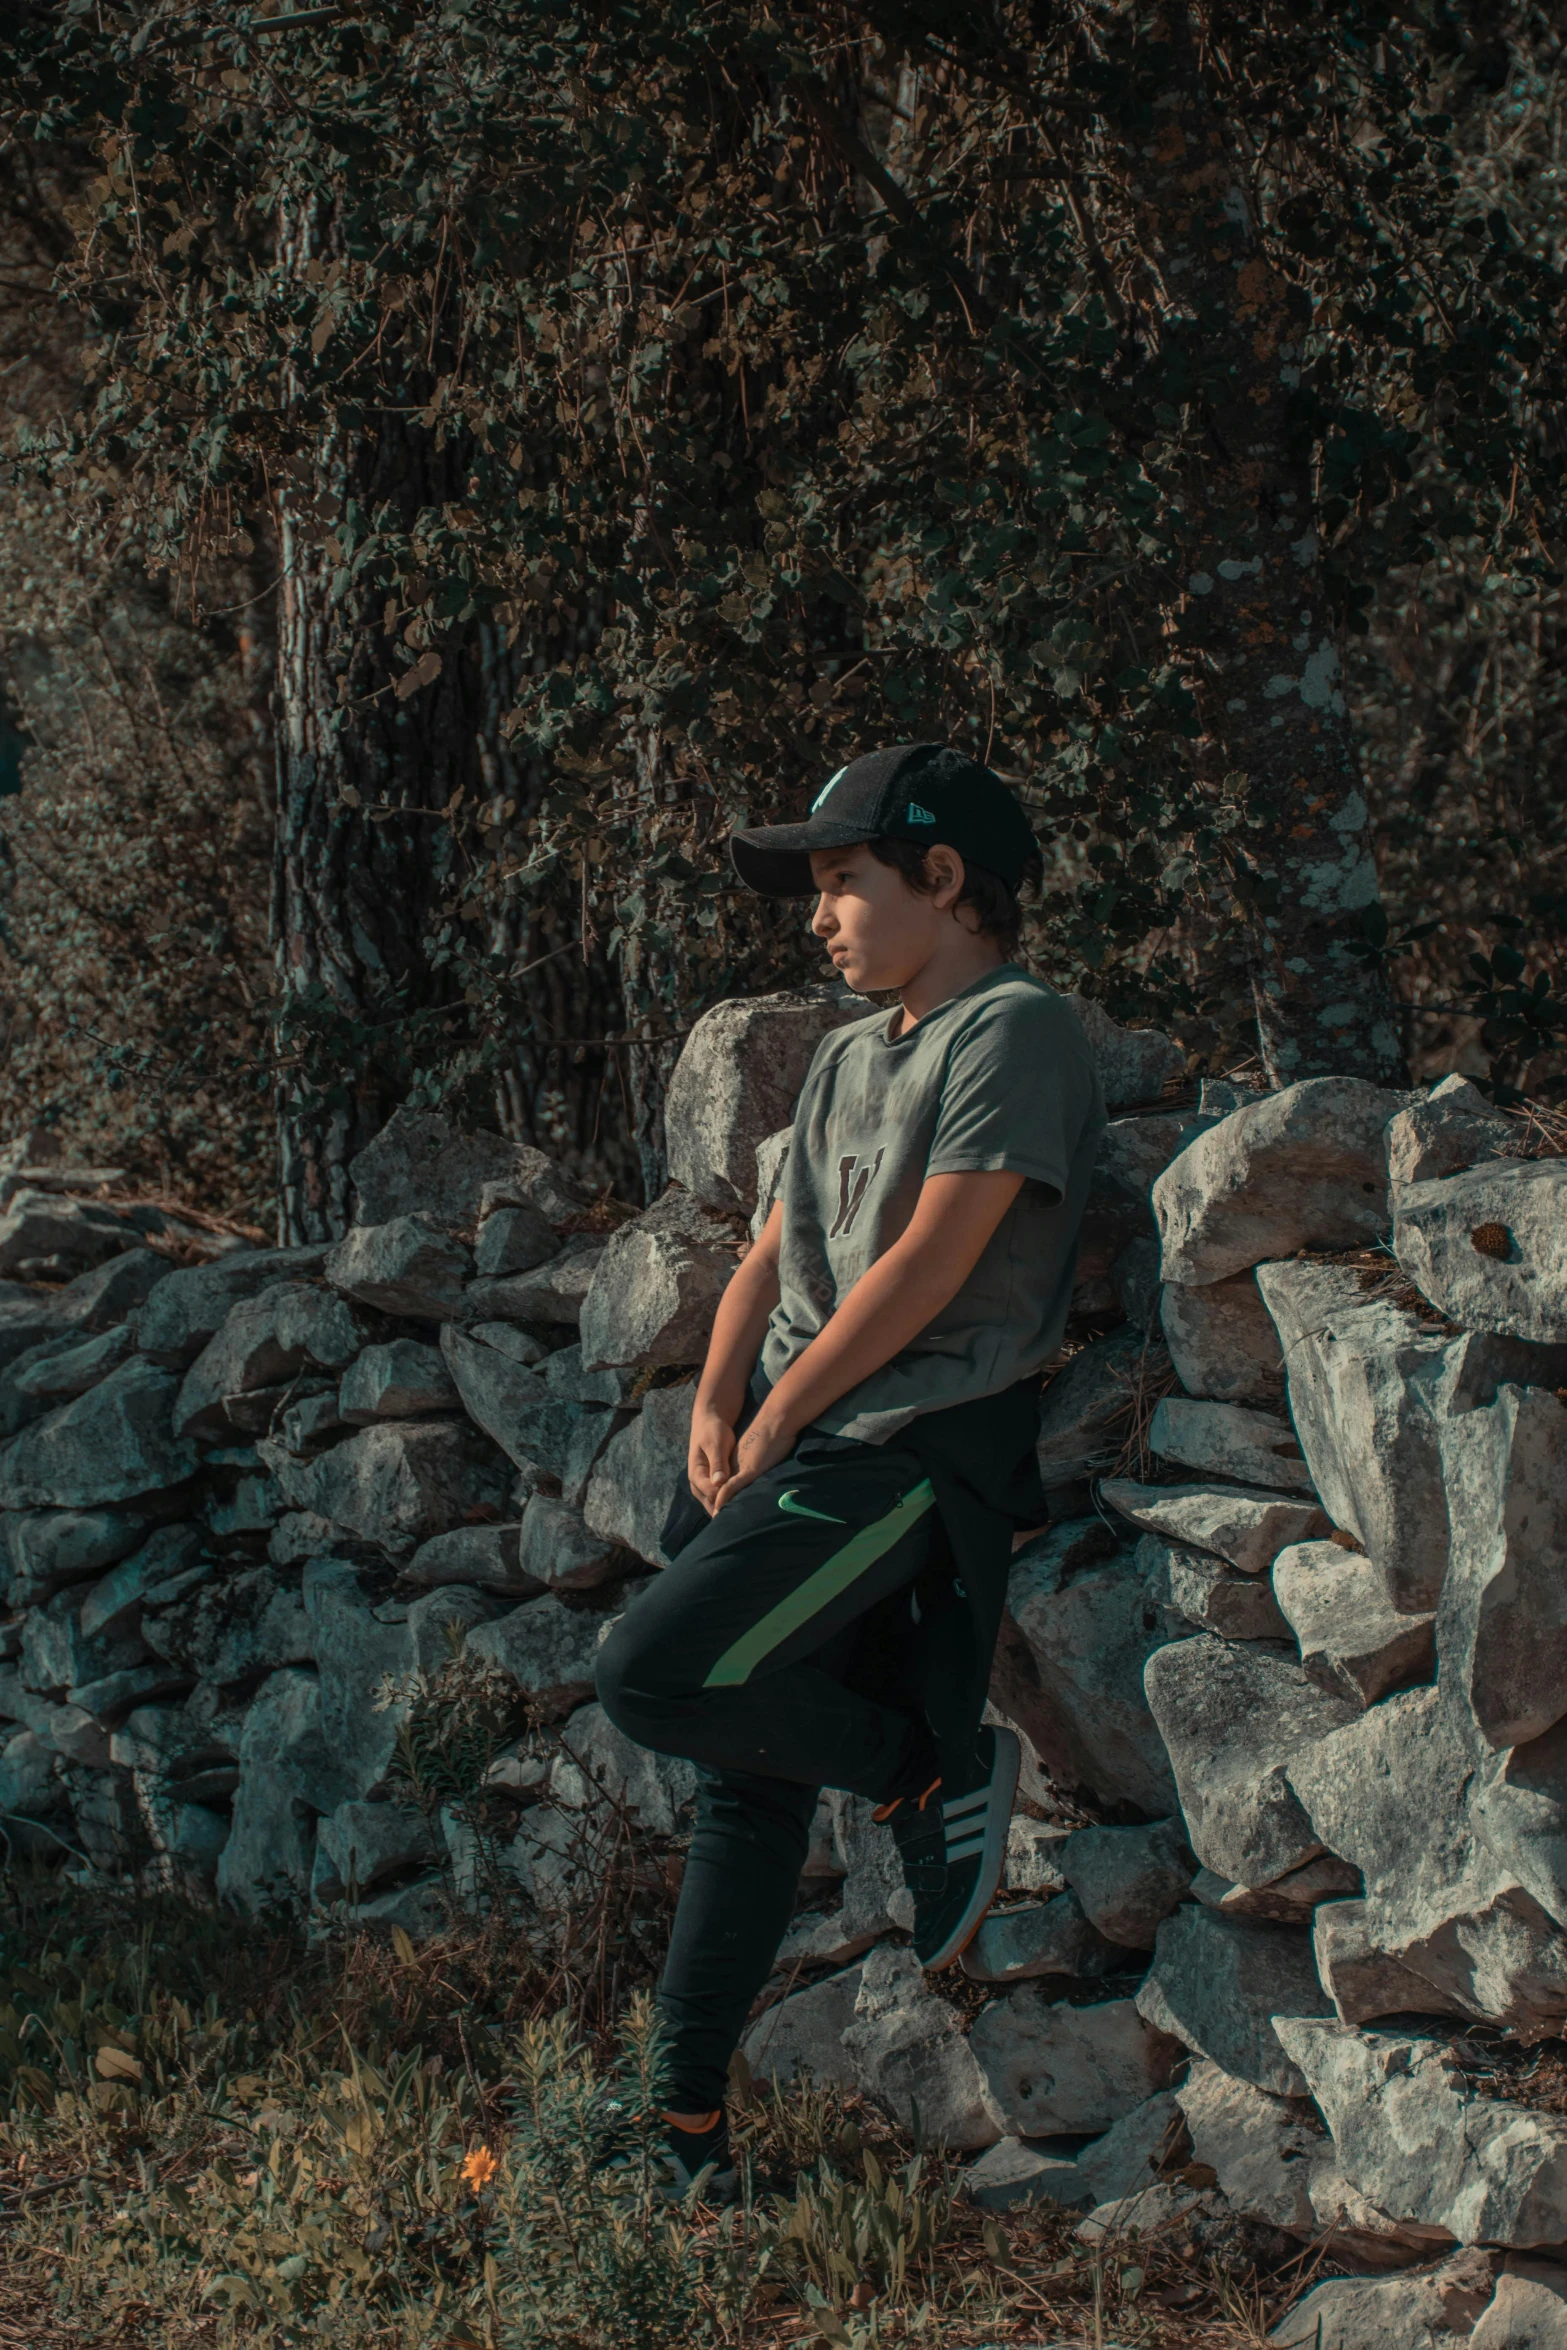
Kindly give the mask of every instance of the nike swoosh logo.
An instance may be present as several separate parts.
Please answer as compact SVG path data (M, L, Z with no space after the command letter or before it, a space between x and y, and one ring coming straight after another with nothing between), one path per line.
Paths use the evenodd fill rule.
M846 1520L816 1511L797 1501L795 1497L796 1489L788 1489L779 1496L778 1505L780 1511L839 1525L847 1524Z

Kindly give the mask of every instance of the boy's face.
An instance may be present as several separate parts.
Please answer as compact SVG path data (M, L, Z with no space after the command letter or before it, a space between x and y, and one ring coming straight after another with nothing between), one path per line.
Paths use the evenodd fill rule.
M820 895L810 928L822 940L840 974L857 993L893 992L909 984L925 968L940 939L951 929L951 908L964 882L964 866L956 851L941 845L927 853L927 871L938 884L930 895L912 889L896 869L877 860L867 843L843 849L810 852L811 875Z

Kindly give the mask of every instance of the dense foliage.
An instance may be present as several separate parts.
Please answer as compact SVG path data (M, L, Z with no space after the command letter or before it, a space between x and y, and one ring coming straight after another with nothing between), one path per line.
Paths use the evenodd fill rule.
M658 1079L681 1032L714 995L812 967L798 924L738 896L718 851L732 822L795 806L868 740L949 735L1014 777L1051 851L1048 896L1030 943L1046 974L1173 1021L1203 1055L1234 1056L1269 980L1347 999L1322 1065L1389 1065L1350 1030L1410 970L1425 998L1494 1012L1512 1076L1563 1018L1546 970L1496 934L1496 901L1530 946L1560 921L1563 792L1534 778L1534 810L1472 788L1489 679L1553 679L1563 448L1555 29L1542 11L1357 5L979 7L560 6L501 0L305 9L72 5L33 20L18 129L98 157L61 283L92 326L91 390L74 425L33 436L32 462L61 473L197 593L219 560L280 572L285 623L328 647L311 689L313 820L340 863L399 838L421 887L400 965L296 976L284 919L279 1007L285 1051L327 1072L394 1054L396 1090L479 1097L533 1053L513 1117L523 1130L590 1051L656 1182ZM432 808L396 772L396 729L430 724L441 698L480 754ZM1353 641L1394 884L1383 907L1337 666ZM1259 516L1299 547L1306 629L1252 592ZM541 993L543 954L615 971L619 1026ZM1332 793L1274 754L1281 710L1334 761ZM1463 951L1499 949L1483 983L1423 930L1439 914L1467 919ZM1335 837L1344 866L1301 927ZM374 725L369 767L342 753Z

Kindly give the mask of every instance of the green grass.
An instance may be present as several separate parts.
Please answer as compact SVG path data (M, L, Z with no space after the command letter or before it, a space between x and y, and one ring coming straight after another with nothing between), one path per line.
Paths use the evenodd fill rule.
M597 2010L599 1973L530 1967L512 1926L462 1926L423 1946L356 1933L316 1948L178 1903L79 1891L42 1875L12 1878L0 1933L0 2344L39 2350L155 2350L334 2343L376 2350L666 2350L681 2345L878 2347L1108 2341L1169 2349L1253 2343L1291 2283L1229 2274L1175 2241L1095 2263L1062 2213L986 2217L960 2199L955 2169L914 2149L852 2097L737 2087L736 2120L748 2191L736 2211L669 2210L631 2170L608 2180L592 2167L610 2097L634 2108L655 2102L657 2051L643 1988L629 1988L613 2021Z

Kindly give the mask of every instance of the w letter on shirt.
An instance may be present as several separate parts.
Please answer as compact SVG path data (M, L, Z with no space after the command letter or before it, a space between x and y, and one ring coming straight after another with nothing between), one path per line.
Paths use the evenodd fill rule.
M837 1215L829 1233L829 1238L849 1235L870 1185L880 1168L885 1151L879 1148L873 1161L863 1164L856 1155L843 1156L839 1162L839 1201Z

